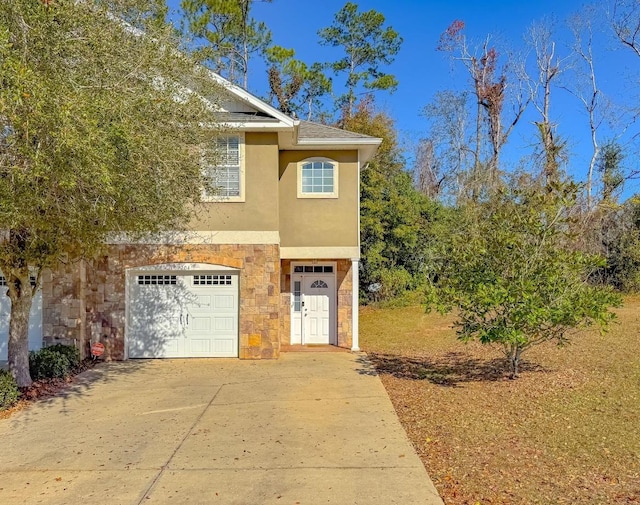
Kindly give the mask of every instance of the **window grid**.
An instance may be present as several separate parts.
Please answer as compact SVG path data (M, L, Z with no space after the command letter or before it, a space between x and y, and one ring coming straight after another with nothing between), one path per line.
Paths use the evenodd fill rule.
M302 178L301 185L302 193L334 193L334 164L322 161L315 161L302 164Z
M137 278L137 283L140 285L176 285L177 281L177 277L174 275L138 275Z
M296 312L300 312L301 310L301 282L299 281L294 281L294 311Z
M294 268L294 273L334 273L334 267L327 265L295 265Z
M7 283L6 278L4 275L0 275L0 286L7 286ZM36 277L34 276L30 276L30 281L31 287L35 287L36 285Z
M211 181L216 190L213 196L236 197L240 196L240 183L241 171L240 148L240 139L236 136L219 138L216 143L216 150L218 157L218 166L207 169L207 176Z
M193 280L193 285L232 285L232 275L194 275Z

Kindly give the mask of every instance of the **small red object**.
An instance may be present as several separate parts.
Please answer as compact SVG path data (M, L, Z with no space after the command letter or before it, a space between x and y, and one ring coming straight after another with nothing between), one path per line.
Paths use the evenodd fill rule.
M98 357L104 354L105 348L104 344L100 343L101 342L97 342L91 345L91 352L92 356L97 357Z

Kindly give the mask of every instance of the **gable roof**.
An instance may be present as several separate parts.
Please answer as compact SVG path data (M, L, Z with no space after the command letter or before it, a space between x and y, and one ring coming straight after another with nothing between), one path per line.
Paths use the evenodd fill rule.
M253 108L258 113L262 113L265 117L270 117L281 123L292 128L296 122L295 120L258 98L242 88L232 83L213 71L209 71L211 76L220 86L226 90L228 94Z
M278 123L278 119L260 112L228 112L219 112L216 114L223 123L250 123L263 122L276 124Z
M358 151L360 161L363 165L371 159L382 141L381 139L313 122L294 119L278 110L264 101L212 71L209 71L212 78L225 90L227 97L218 113L220 120L231 128L243 131L272 131L278 133L278 142L280 150L339 150L352 149Z
M363 165L369 161L375 154L382 141L382 139L333 127L317 123L306 121L299 121L297 139L296 144L290 147L293 149L315 149L338 150L352 149L358 151L360 161Z
M322 124L308 121L300 121L298 137L300 139L304 138L323 139L360 139L373 138L366 135L353 132Z

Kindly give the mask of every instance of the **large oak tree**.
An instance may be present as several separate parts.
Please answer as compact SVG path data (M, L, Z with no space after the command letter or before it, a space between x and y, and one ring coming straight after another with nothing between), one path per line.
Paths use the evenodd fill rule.
M200 146L212 145L216 132L211 99L218 93L206 71L175 50L174 30L164 22L164 3L142 0L17 0L0 2L0 231L0 268L6 278L11 306L8 353L10 370L21 387L31 384L28 363L28 320L33 296L44 268L55 268L59 261L72 261L93 255L111 234L137 235L180 227L193 211L205 184L201 169L202 155L196 154ZM31 284L30 275L38 279L35 289Z

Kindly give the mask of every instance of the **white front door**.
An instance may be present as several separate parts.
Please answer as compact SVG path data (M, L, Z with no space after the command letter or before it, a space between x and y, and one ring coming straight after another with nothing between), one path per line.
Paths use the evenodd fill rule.
M205 272L183 273L144 272L130 277L128 341L129 358L211 357L238 357L238 275Z
M300 275L292 274L292 293L293 297L292 316L292 325L291 344L336 344L336 299L335 276L318 273L309 273Z
M331 309L335 301L335 290L333 284L333 276L305 276L303 284L303 340L304 344L326 344L333 343L333 337L335 333L332 327L332 316L335 311Z

